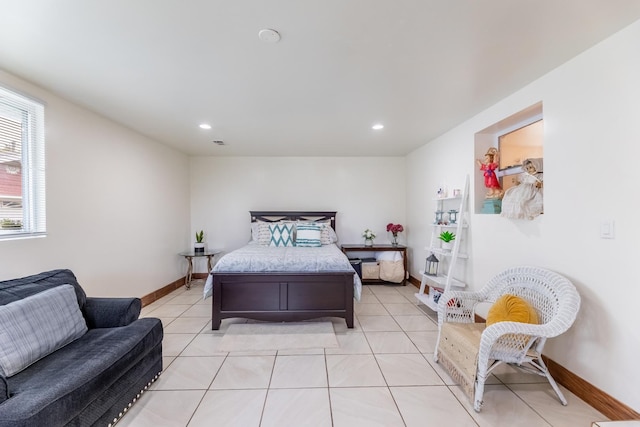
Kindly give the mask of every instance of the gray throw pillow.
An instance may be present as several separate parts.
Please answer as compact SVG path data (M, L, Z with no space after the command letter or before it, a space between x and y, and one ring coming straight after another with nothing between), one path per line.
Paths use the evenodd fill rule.
M40 359L82 336L88 329L85 321L80 311L73 285L65 284L33 295L0 307L0 374L6 377L14 375Z

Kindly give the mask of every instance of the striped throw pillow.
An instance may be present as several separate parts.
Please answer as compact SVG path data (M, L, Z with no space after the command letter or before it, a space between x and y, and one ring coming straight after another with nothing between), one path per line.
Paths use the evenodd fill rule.
M64 284L13 302L0 307L0 367L0 374L9 377L21 371L33 363L85 334L88 329L85 321L80 311L75 291L72 285Z
M335 243L338 241L337 236L334 230L331 226L329 221L300 221L296 223L296 230L299 225L303 224L315 224L321 226L321 244L324 245Z
M296 246L303 247L318 247L322 246L321 239L322 230L323 226L319 224L311 224L313 223L301 224L299 223L296 227L297 232L296 237Z

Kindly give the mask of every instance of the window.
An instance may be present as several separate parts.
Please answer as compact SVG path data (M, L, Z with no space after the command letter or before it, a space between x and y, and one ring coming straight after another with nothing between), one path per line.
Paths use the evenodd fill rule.
M44 107L41 103L0 87L0 240L11 238L44 235L46 231L44 133Z

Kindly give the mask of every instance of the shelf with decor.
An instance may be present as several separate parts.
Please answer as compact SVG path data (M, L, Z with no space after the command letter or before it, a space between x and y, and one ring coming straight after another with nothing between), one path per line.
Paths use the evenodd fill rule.
M460 272L464 267L461 262L469 258L466 248L469 228L468 219L468 206L469 176L467 175L465 180L464 189L457 195L453 197L440 197L435 200L435 218L431 226L431 235L430 244L426 248L425 269L421 271L421 284L419 292L415 294L417 300L436 312L440 295L452 287L462 288L466 287L466 283L460 279ZM446 245L448 239L451 244Z

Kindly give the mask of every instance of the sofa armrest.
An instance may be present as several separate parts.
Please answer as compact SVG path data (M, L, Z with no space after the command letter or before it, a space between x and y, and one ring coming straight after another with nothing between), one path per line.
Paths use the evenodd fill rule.
M105 328L125 326L138 319L141 309L141 300L138 298L97 298L87 297L84 309L85 318L89 329L100 328Z

